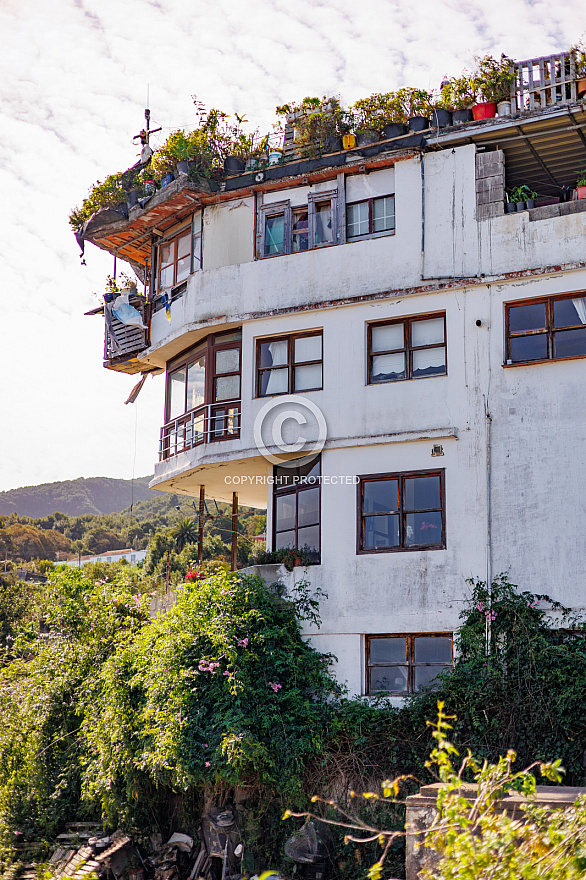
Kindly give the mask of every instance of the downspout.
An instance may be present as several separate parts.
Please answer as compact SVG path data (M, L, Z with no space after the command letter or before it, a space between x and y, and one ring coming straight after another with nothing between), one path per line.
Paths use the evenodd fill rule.
M490 337L492 321L491 298L491 285L488 285L489 299L488 348L488 381L487 392L484 398L484 406L486 438L486 480L487 490L486 515L487 519L486 534L486 582L489 600L488 607L489 612L486 618L486 651L487 661L490 653L492 601L492 478L492 452L491 441L492 417L489 406L491 385L491 342Z
M425 256L425 179L424 156L423 151L420 151L420 168L421 190L421 280L425 279L425 270L424 266Z

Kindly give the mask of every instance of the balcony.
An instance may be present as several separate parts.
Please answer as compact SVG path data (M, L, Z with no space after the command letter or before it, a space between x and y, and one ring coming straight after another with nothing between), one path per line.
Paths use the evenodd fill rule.
M145 367L138 362L138 355L148 347L150 340L149 304L144 298L136 293L131 293L128 299L128 304L137 310L143 323L143 327L133 324L124 323L117 318L112 309L113 302L106 302L103 307L93 312L103 312L105 317L104 360L104 366L117 371L132 373L140 372Z
M201 444L236 439L240 436L241 403L239 399L216 404L205 404L181 416L166 423L161 430L159 448L159 461L164 461Z

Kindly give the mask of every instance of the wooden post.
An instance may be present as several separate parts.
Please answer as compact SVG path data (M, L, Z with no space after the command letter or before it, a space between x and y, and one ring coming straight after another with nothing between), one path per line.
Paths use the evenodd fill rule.
M238 494L233 491L232 498L232 531L231 554L231 571L237 571L237 546L238 524Z
M166 595L168 595L169 591L170 566L170 550L167 550L166 557Z
M197 560L198 564L201 564L203 559L203 534L204 528L205 506L205 485L200 485L199 509L198 532L198 541Z

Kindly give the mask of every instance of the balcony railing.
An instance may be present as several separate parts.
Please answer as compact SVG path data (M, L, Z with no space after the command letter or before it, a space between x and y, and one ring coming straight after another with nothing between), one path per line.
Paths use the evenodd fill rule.
M138 310L146 329L140 326L124 324L112 313L111 304L105 303L105 320L104 361L114 361L129 358L141 352L148 346L149 338L148 323L149 325L148 304L145 299L137 294L131 294L129 298L129 304Z
M537 110L558 104L576 103L577 98L575 62L572 53L566 52L514 63L516 78L511 90L511 98L515 98L517 111Z
M165 460L182 452L201 444L238 438L240 434L241 400L233 400L217 404L205 404L181 416L166 423L161 430L159 452L159 460Z

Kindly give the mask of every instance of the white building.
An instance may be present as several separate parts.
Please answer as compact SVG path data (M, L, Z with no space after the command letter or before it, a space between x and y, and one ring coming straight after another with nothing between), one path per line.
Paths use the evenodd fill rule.
M584 609L586 380L586 200L561 202L586 158L585 105L562 87L556 103L542 92L545 109L402 136L370 146L229 176L216 193L181 176L121 221L89 221L87 239L144 267L150 280L149 333L120 354L106 346L106 366L130 372L167 371L167 397L153 487L198 498L202 486L210 497L268 508L267 547L304 546L317 564L293 572L326 591L320 632L308 632L317 648L337 655L339 676L354 693L406 693L428 679L453 655L451 641L466 594L465 579L509 571L513 583ZM278 469L258 449L264 444L271 454L303 437L290 459L316 449L321 412L328 432L320 454L303 470ZM525 182L542 197L535 207L509 214L504 191ZM270 482L283 474L302 475L321 474L319 482ZM171 294L170 322L160 299Z
M77 567L90 563L104 562L109 563L119 562L125 559L130 565L135 565L145 560L147 550L136 550L128 548L123 550L109 551L99 554L85 555L69 560L64 560L59 563Z

